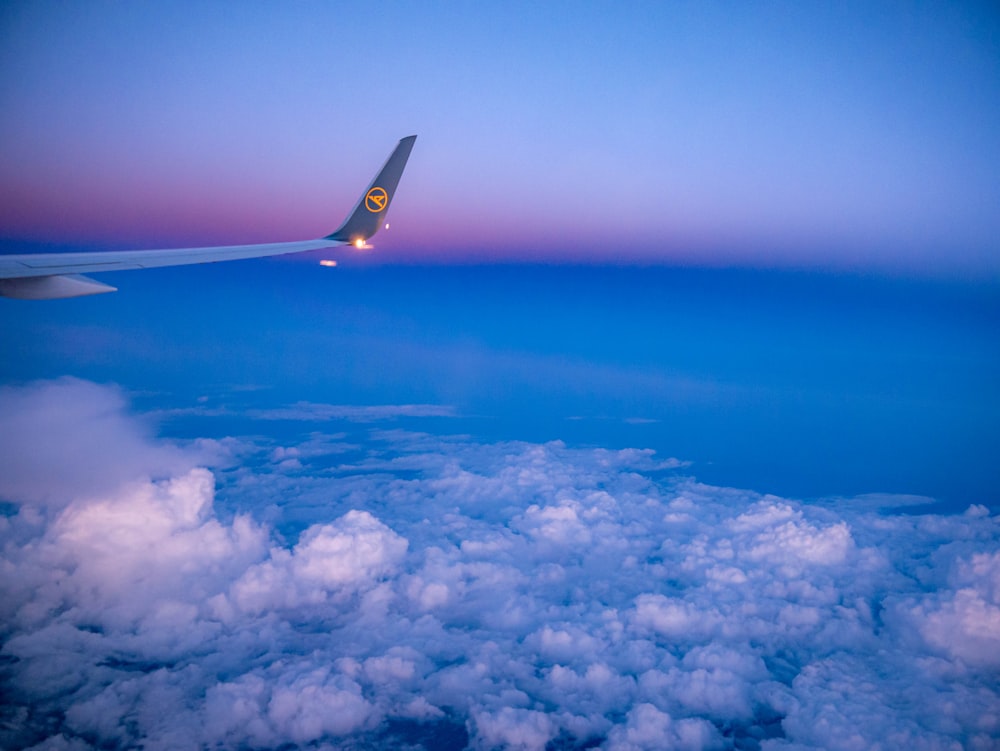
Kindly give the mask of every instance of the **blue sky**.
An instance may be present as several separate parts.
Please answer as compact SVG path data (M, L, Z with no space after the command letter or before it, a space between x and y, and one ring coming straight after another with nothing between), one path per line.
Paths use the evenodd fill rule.
M87 4L6 3L0 87L4 235L12 239L121 247L311 237L332 229L395 139L414 132L422 137L393 214L399 231L378 240L383 259L624 259L705 265L798 266L996 278L997 271L1000 63L997 14L991 4L664 4L660 3L436 4Z
M251 749L415 748L800 751L883 747L993 749L1000 741L1000 341L998 12L989 4L378 3L5 3L0 10L0 248L4 252L197 245L314 238L335 228L399 137L419 135L376 249L100 275L117 293L43 302L0 300L0 747L58 751L117 747Z

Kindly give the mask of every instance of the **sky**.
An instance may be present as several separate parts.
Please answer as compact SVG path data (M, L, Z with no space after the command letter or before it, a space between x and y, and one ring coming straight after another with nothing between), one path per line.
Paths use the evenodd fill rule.
M1000 283L998 12L987 3L518 4L12 3L0 5L0 253L304 240L335 229L400 137L419 136L375 249L98 275L119 292L63 301L0 301L0 748L65 751L103 748L605 750L995 749L1000 743Z
M1000 229L1000 19L992 3L474 3L182 3L3 4L0 58L0 225L6 242L125 248L312 238L335 229L396 139L415 132L421 137L392 217L398 230L378 240L381 259L633 261L692 265L814 268L997 279Z

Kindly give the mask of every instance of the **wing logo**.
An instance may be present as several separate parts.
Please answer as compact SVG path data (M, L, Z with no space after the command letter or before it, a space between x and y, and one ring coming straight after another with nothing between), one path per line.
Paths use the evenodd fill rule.
M388 198L386 190L377 186L370 189L366 195L365 200L365 205L368 211L375 213L382 211L386 206Z

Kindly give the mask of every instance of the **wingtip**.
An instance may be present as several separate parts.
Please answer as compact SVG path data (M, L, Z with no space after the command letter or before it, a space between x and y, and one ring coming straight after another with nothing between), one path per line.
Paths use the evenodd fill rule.
M363 243L376 234L385 216L417 136L411 135L400 140L379 172L359 200L355 207L338 229L323 238L330 241L355 243L359 241ZM377 194L372 198L373 193Z

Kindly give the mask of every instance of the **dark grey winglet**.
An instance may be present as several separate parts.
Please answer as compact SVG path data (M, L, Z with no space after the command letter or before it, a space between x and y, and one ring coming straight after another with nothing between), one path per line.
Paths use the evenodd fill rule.
M402 173L416 139L415 135L402 138L344 223L334 232L324 238L328 240L363 244L376 233L383 222Z

